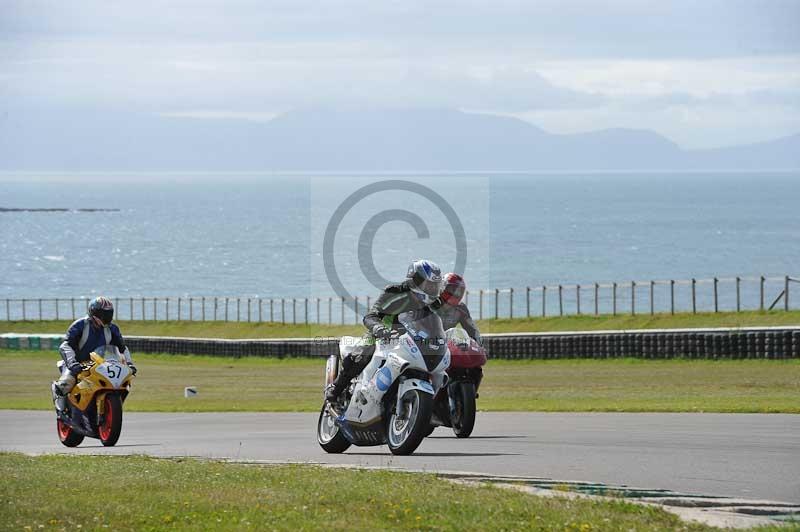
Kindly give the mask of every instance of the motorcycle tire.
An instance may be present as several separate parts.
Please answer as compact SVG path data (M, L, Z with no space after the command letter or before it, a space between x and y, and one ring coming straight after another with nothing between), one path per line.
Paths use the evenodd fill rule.
M452 428L455 435L459 438L466 438L470 436L474 428L476 413L476 392L474 383L470 382L462 382L457 386L458 392L455 398L456 408L456 412L452 420Z
M392 412L388 417L386 430L388 446L393 455L408 455L414 452L429 432L433 405L433 396L418 390L410 390L407 394L411 396L410 405L410 410L407 414L407 419L399 419L396 412Z
M345 437L339 429L330 418L325 405L323 404L318 421L317 430L317 436L318 442L321 448L328 453L333 454L338 454L342 453L349 448L351 444Z
M60 419L57 419L57 433L62 444L67 447L76 447L81 444L84 439L84 435L78 433L71 427Z
M119 395L107 394L104 398L104 415L103 422L98 427L98 436L103 446L114 446L120 437L122 425L122 404Z

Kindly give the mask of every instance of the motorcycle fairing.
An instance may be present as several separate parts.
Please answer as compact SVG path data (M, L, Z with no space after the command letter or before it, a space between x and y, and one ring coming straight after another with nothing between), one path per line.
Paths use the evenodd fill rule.
M347 440L356 445L361 446L381 445L386 443L385 432L382 421L380 418L367 425L359 425L349 422L343 415L336 418L336 424L337 424Z
M410 367L428 373L427 367L414 342L406 333L399 338L390 342L377 344L375 352L370 362L362 372L356 384L349 404L344 414L344 418L352 424L365 426L383 418L383 397L403 372Z

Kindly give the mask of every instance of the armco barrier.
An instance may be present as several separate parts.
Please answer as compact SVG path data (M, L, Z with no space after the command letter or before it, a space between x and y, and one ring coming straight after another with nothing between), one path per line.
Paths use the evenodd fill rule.
M800 358L800 327L765 327L751 328L677 329L495 334L484 335L484 343L491 358L504 359L606 358L627 357L649 359L687 358L694 359L777 359ZM318 357L337 352L338 338L305 338L240 340L127 336L126 341L134 353L196 354L235 357L255 356L260 357ZM0 348L21 349L57 349L61 337L57 335L0 334Z

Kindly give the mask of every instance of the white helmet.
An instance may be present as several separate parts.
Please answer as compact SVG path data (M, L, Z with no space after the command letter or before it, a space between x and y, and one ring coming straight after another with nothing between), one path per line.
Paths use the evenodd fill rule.
M442 287L443 280L440 267L431 261L430 260L414 260L410 265L407 272L407 279L412 291L421 296L424 301L431 302L440 294Z

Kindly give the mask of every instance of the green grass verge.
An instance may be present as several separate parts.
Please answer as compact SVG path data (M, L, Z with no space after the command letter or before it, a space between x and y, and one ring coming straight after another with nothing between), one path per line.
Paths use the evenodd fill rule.
M767 312L749 311L745 312L699 313L640 315L566 316L562 317L479 320L479 326L484 333L533 332L587 330L600 330L762 326L800 325L800 311L775 311ZM162 321L122 321L117 321L124 335L200 337L209 338L273 338L360 335L365 331L361 324L345 325L318 325L267 323ZM70 321L20 321L0 322L0 333L10 332L23 333L65 333Z
M615 359L609 360L488 361L477 407L483 411L730 412L771 412L800 413L800 360L656 360ZM125 407L131 411L317 411L321 403L324 363L322 359L276 359L134 354L140 373ZM55 365L59 355L49 352L0 350L0 409L50 409L49 382L57 377ZM200 394L191 400L182 397L185 386L197 386Z
M32 457L16 454L0 454L0 473L2 477L0 519L3 528L19 530L60 529L77 530L149 530L172 529L197 530L400 530L562 530L566 531L619 530L631 531L674 530L699 531L715 529L702 525L686 523L660 509L620 501L570 500L563 498L544 498L496 487L459 485L428 475L395 472L336 469L292 465L267 467L215 462L157 459L138 456L46 456Z

